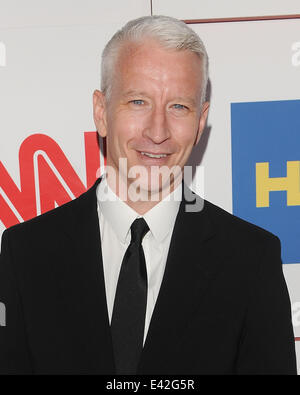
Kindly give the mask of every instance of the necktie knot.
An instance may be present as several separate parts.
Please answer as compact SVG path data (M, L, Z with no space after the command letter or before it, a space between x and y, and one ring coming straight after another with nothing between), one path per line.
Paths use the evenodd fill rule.
M131 228L131 243L136 242L140 245L143 239L143 238L149 230L149 228L144 218L138 218L132 223Z

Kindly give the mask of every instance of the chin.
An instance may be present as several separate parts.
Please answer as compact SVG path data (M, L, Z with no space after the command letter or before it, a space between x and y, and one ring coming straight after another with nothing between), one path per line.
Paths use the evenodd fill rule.
M136 179L132 182L132 179L128 191L128 196L130 200L135 201L151 201L158 202L170 193L173 185L171 184L170 180L165 180L164 184L161 180L151 180L149 173L149 179L147 176L146 178L140 177Z

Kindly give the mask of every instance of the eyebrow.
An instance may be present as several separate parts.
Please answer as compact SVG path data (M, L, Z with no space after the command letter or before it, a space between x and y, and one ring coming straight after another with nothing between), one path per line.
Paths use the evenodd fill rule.
M125 97L132 96L146 96L148 95L144 92L140 91L131 90L126 92L121 96Z

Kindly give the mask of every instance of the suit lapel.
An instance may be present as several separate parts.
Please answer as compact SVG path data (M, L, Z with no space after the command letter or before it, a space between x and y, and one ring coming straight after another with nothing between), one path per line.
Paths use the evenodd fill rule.
M163 279L158 298L155 306L145 344L140 361L139 374L155 373L155 367L159 362L166 366L176 344L178 344L181 334L197 307L216 270L216 260L211 258L214 254L209 240L214 237L214 228L209 216L206 206L199 212L195 213L186 211L187 200L183 198L175 224Z
M92 188L71 203L68 208L68 220L63 225L63 229L73 246L73 257L70 259L74 260L73 273L75 280L75 287L77 281L78 283L76 298L77 302L81 304L80 309L81 315L80 320L84 321L82 327L82 336L86 342L87 354L93 355L93 361L95 368L92 373L106 374L113 374L115 369L114 366L112 345L107 307L104 277L103 269L99 221L97 209L97 205L96 188L100 181L99 178ZM74 314L78 312L78 307L74 306ZM87 286L82 286L83 281Z

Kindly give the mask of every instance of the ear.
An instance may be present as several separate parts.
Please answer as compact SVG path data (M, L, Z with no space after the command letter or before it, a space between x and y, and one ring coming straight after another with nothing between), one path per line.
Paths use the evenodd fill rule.
M93 113L94 121L96 128L98 132L101 137L106 137L107 133L106 109L106 100L104 95L101 91L97 90L95 90L93 94Z
M201 111L198 128L198 130L196 138L194 145L197 145L199 141L205 127L208 114L209 107L210 103L208 102L204 102L202 106Z

